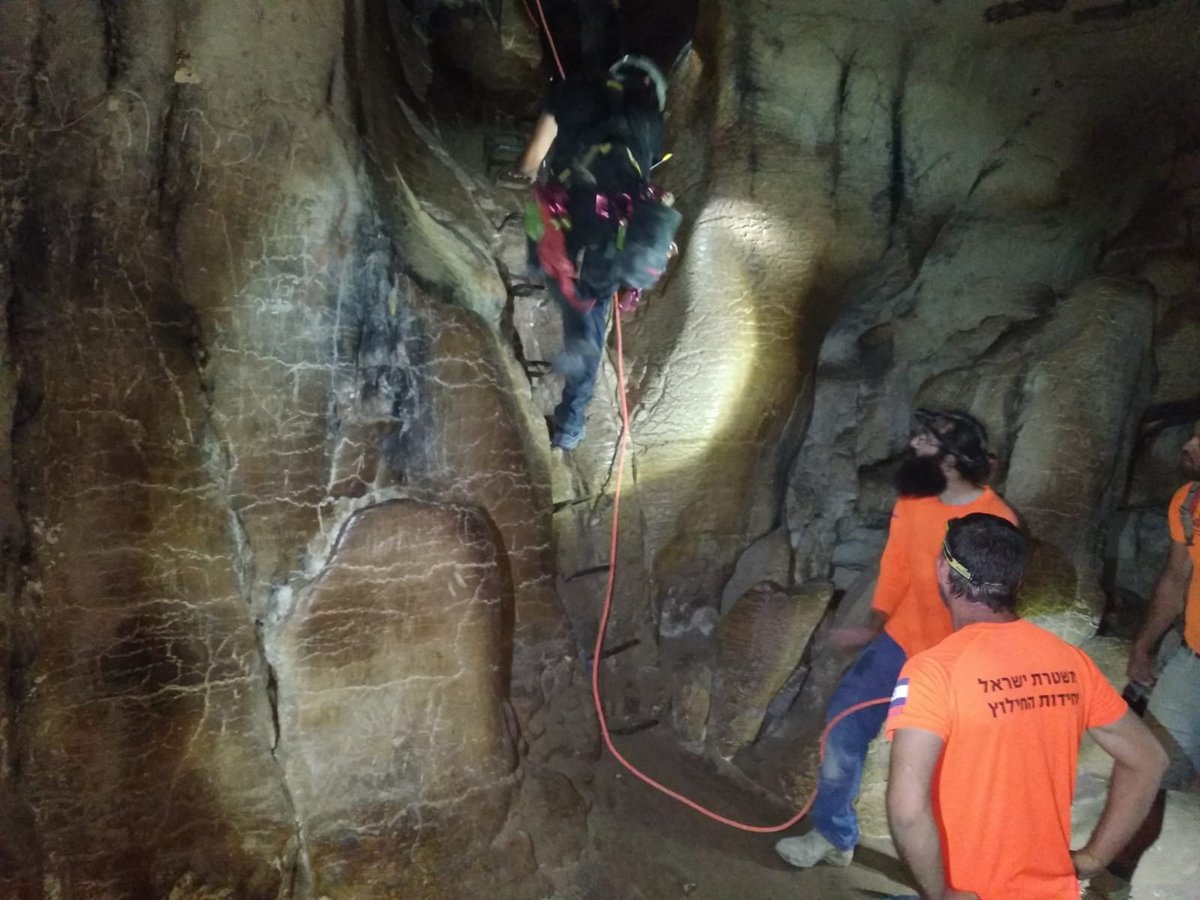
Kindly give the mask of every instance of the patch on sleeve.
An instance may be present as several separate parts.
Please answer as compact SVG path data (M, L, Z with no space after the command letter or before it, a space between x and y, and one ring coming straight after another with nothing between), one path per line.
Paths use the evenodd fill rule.
M888 717L892 717L901 713L907 701L909 690L909 678L900 678L897 682L893 692L888 711Z

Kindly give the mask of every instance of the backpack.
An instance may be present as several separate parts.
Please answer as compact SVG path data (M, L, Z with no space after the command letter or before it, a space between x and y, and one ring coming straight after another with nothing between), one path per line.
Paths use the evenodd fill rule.
M673 199L650 181L651 171L661 157L664 126L660 107L643 93L631 99L619 78L608 79L602 100L592 111L599 114L595 122L575 133L559 133L563 148L537 198L543 214L529 216L528 235L537 243L542 270L555 279L567 302L582 312L625 289L639 292L653 286L666 271L682 216L672 205Z

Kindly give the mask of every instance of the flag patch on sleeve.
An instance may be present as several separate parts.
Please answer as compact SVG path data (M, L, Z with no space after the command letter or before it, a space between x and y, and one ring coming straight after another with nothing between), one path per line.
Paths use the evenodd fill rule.
M888 711L889 717L899 714L903 709L907 701L909 690L909 678L900 678L897 682L893 692Z

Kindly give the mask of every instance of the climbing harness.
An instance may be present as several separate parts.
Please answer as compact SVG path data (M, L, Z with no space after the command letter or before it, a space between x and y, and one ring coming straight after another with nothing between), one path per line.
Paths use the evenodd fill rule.
M654 284L666 270L682 215L673 208L673 197L649 181L661 150L662 112L666 89L665 80L650 59L627 55L612 66L601 105L607 111L572 132L569 140L559 133L554 152L524 214L525 231L540 266L567 304L581 315L588 315L600 300L619 292L619 306L627 312L636 307L642 291ZM526 5L531 21L540 26L561 78L567 79L540 0L535 0L536 13ZM654 91L654 99L639 95L657 111L653 114L630 98L624 79L642 76Z
M621 492L625 459L630 432L630 421L625 382L621 315L613 316L615 322L617 383L621 428L617 444L608 572L602 611L592 657L591 673L593 702L604 744L616 760L631 774L649 786L710 819L746 832L765 834L782 832L792 827L807 815L816 797L816 791L797 813L785 822L767 826L742 823L711 810L661 783L637 768L615 746L603 707L600 689L601 660L605 658L604 642L611 613L615 581ZM546 196L553 206L542 209L540 226L558 231L558 240L562 241L562 230L571 227L569 218L565 219L565 189L557 185L563 194L552 193ZM865 708L890 703L891 694L852 705L831 719L823 729L820 740L820 757L824 758L825 746L830 731L844 718ZM539 0L534 0L538 11L538 20L525 4L531 20L540 21L561 77L566 78ZM615 203L611 198L603 197L605 216L618 215L633 207L633 200L627 196ZM630 226L629 218L619 222L619 234ZM557 268L547 274L559 281L562 272ZM601 212L602 195L596 194L597 214ZM576 309L579 302L573 288L567 298L575 297ZM527 215L527 224L533 226L532 217ZM563 250L562 259L570 263ZM663 195L659 193L654 199L661 200ZM623 302L618 294L617 303Z
M534 201L527 206L525 217L526 236L533 242L540 267L545 275L554 281L563 297L581 314L588 314L595 304L595 300L585 301L579 298L576 288L577 266L569 257L564 234L571 228L566 189L559 183L533 185Z

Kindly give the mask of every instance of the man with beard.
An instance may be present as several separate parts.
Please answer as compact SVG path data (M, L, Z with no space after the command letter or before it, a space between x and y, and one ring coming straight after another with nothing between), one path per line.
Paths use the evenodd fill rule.
M1165 806L1165 789L1184 789L1200 770L1200 579L1194 574L1200 566L1200 422L1196 422L1191 439L1186 442L1180 452L1180 471L1187 482L1176 491L1168 507L1168 527L1171 540L1166 566L1155 584L1146 619L1133 642L1127 670L1130 680L1147 688L1154 687L1146 710L1170 757L1170 766L1163 781L1163 787L1140 831L1108 867L1093 878L1086 896L1098 900L1119 900L1129 896L1133 873L1143 853L1156 841L1161 831ZM1170 657L1159 675L1155 674L1154 655L1157 644L1182 615L1184 621L1183 642Z
M915 428L895 481L899 497L895 504L872 605L872 621L866 628L840 628L830 638L845 649L866 645L838 684L827 711L826 723L854 704L890 695L906 659L937 644L952 632L950 616L938 592L935 565L950 520L974 513L990 513L1017 524L1017 515L985 482L991 470L986 431L978 420L966 413L917 410ZM775 845L779 855L794 867L807 868L821 862L842 866L850 864L859 835L855 801L869 744L878 733L887 713L882 706L872 706L848 716L832 729L827 739L812 815L813 830L803 836L784 838Z

